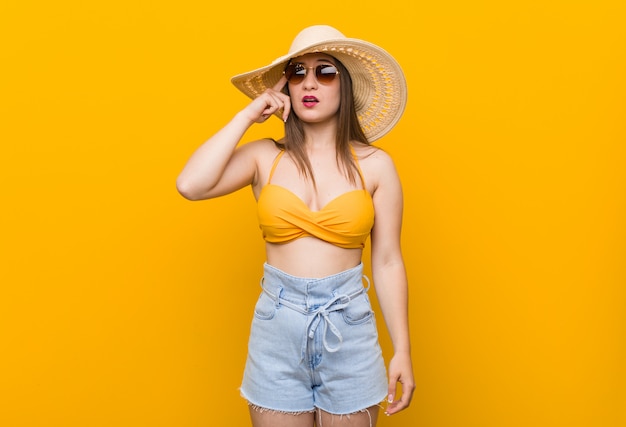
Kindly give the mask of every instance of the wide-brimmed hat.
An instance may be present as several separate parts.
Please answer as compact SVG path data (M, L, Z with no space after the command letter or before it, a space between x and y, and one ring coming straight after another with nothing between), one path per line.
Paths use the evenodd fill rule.
M325 53L338 59L346 68L351 76L357 116L365 135L370 142L380 138L392 129L400 118L405 108L407 95L406 82L401 67L391 55L380 47L366 41L346 37L335 28L325 25L316 25L304 29L294 39L287 54L276 59L271 64L249 72L235 76L230 80L238 89L251 98L254 99L267 89L274 86L280 79L286 65L290 59L309 53Z

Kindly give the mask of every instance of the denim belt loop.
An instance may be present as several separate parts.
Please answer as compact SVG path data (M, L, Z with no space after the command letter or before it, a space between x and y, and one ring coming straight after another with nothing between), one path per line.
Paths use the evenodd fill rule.
M371 283L369 277L366 275L362 275L362 278L367 282L367 286L364 288L366 293L369 291Z

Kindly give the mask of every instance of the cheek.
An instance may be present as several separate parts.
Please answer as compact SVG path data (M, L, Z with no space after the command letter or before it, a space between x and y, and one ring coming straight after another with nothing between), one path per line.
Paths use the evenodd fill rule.
M333 99L333 104L336 110L338 110L340 105L341 99L341 95L340 90L338 85L332 92L331 99Z

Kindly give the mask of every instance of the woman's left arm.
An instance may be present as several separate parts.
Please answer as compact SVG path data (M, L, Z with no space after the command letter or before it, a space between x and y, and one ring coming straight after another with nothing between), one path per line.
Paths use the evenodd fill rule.
M408 319L408 287L400 240L402 223L403 200L401 184L395 167L391 158L380 149L373 155L376 165L377 184L373 192L375 215L375 223L371 233L372 257L372 272L377 296L387 328L393 344L394 354L389 365L389 380L388 399L389 403L385 412L388 416L409 407L415 386L412 367ZM396 387L399 381L402 385L402 395L397 400Z

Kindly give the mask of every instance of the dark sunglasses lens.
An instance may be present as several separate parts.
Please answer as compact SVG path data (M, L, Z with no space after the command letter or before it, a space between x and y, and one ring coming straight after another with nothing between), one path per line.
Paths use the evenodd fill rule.
M298 67L295 64L291 64L286 68L284 73L287 80L289 82L293 84L297 84L301 82L304 78L305 76L306 70L301 70L303 71L299 72L297 72L297 67L298 71L302 67Z
M334 66L324 65L318 65L315 69L317 79L320 83L325 84L330 84L334 79L338 73L336 68Z

